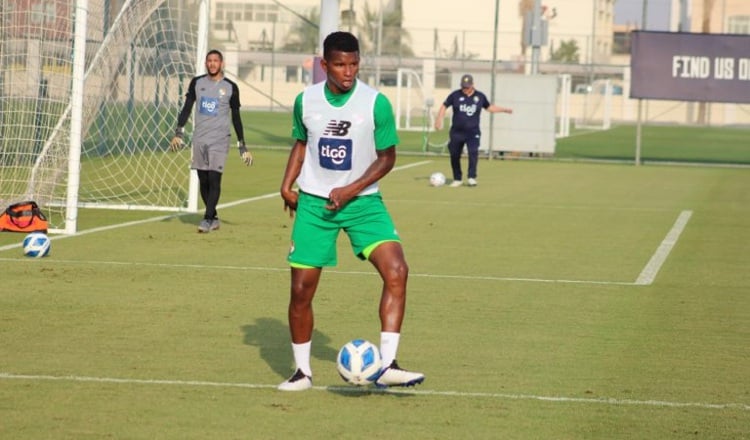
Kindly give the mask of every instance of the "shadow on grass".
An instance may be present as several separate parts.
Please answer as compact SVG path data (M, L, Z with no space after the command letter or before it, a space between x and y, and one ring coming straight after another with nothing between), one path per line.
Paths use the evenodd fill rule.
M397 398L412 397L415 395L407 390L409 389L381 389L377 388L373 385L365 386L330 386L326 388L326 391L343 397L358 398L367 397L375 395L395 397Z
M259 348L261 358L281 377L286 378L292 374L294 364L289 331L287 323L271 318L258 318L254 324L245 325L240 328L244 334L244 345L255 346ZM338 350L329 346L331 339L326 334L314 329L312 340L311 356L320 360L335 363Z

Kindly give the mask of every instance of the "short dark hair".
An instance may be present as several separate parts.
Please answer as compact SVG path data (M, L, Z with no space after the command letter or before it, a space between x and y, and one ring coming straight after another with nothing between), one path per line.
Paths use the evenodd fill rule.
M330 34L325 38L323 45L323 53L324 59L328 59L332 51L351 52L359 52L359 43L357 38L351 33L342 31L338 31Z
M206 58L207 59L210 55L215 54L219 57L222 62L223 60L223 55L219 50L213 49L207 53Z

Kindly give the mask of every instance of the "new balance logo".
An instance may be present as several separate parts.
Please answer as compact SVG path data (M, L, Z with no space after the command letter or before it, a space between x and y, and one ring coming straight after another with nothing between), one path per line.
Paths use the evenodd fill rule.
M322 136L338 136L342 137L347 135L348 131L352 124L350 121L342 121L330 120Z

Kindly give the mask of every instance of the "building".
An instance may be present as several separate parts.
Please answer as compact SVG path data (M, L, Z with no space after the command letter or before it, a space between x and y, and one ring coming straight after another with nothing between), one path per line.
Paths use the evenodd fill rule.
M533 52L539 56L540 72L549 75L566 75L574 96L570 108L592 109L592 105L577 105L582 97L602 84L612 84L617 90L612 106L612 119L633 121L636 113L633 100L628 99L629 33L639 27L639 22L615 25L615 0L542 0L540 13L547 32L546 42L535 53L528 40L528 14L535 6L535 0L473 0L462 5L450 0L338 0L339 28L351 31L360 38L363 58L361 77L370 84L376 85L396 103L396 83L400 69L422 70L424 60L435 60L434 91L428 96L418 96L412 101L419 103L437 99L454 86L454 76L463 72L486 73L497 67L499 72L528 73ZM211 46L224 49L227 59L227 71L239 77L246 106L254 108L288 108L303 84L309 81L314 55L318 54L319 34L316 24L322 0L211 0ZM712 10L704 10L703 0L644 0L650 3L659 3L659 22L674 32L689 25L690 32L737 33L750 34L750 0L714 0ZM564 45L576 47L577 53L573 60L553 61L555 52ZM734 123L738 120L727 111L715 111L714 120L718 123ZM685 115L669 115L662 118L666 122L681 122ZM290 45L295 40L308 43L303 50L291 50ZM388 13L401 10L395 25ZM653 102L652 113L662 115L659 105ZM638 18L637 6L632 13Z
M420 36L415 43L415 53L419 56L442 58L453 54L452 47L459 47L459 56L470 58L493 59L495 19L497 13L497 59L520 61L528 59L530 50L523 33L528 30L528 19L535 6L534 0L518 0L497 2L493 0L472 0L471 10L464 13L457 13L455 3L446 1L411 0L404 3L404 26L411 34ZM541 15L548 31L547 47L542 50L542 61L550 56L550 47L563 41L575 41L581 53L580 60L584 62L607 62L611 47L614 0L542 0L541 5ZM499 4L499 10L495 10L495 4ZM434 38L424 38L425 34Z
M715 0L710 3L713 7L710 9L704 9L707 3L701 0L693 0L690 9L690 32L696 32L717 33L740 34L750 34L750 1L744 0Z
M366 50L375 50L380 7L389 12L401 4L403 37L407 39L414 56L424 58L458 58L491 60L496 52L496 59L517 61L527 59L531 50L524 42L525 19L534 7L534 0L517 0L497 2L493 0L472 0L470 10L458 14L453 0L339 0L341 28L350 30L359 36ZM213 0L211 9L212 21L212 41L244 51L282 50L288 43L288 39L305 27L304 20L314 18L320 13L321 0L293 0L287 1L257 0ZM615 0L542 0L542 19L548 28L548 46L558 44L562 41L575 41L580 51L580 62L607 63L612 49L612 29ZM313 25L307 25L309 34L314 36L316 31ZM549 57L550 49L546 48L542 54L542 60ZM499 23L495 29L495 13ZM499 3L499 10L495 11L495 3Z

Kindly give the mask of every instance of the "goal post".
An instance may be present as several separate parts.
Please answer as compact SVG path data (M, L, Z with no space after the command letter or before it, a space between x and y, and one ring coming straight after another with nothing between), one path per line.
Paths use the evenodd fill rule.
M209 0L199 0L198 25L198 32L196 44L195 72L201 72L204 68L204 58L208 51L209 19L210 14L209 5ZM197 172L193 169L190 173L188 193L187 210L190 212L196 212L198 209L199 183Z
M424 130L426 126L431 128L434 116L432 110L434 103L435 76L436 66L435 60L431 59L422 60L422 69L421 73L414 69L402 68L397 68L396 99L396 107L395 112L397 128L403 130Z
M68 165L68 184L66 190L66 209L64 218L63 231L68 234L75 233L77 229L78 207L78 191L80 187L80 167L82 132L83 98L85 71L85 59L86 31L88 15L88 0L76 0L76 8L74 13L75 21L75 30L73 48L73 58L71 92L71 118Z
M44 2L41 6L25 0L4 0L0 13L0 198L0 207L24 200L36 200L50 220L50 232L74 233L77 229L78 208L87 207L165 211L197 211L198 190L190 185L189 150L171 154L168 148L187 83L202 67L208 40L209 0L86 0ZM186 129L188 139L192 130L190 124Z
M558 76L558 88L559 92L557 128L556 136L560 138L566 137L570 135L570 103L572 84L572 79L570 74L562 74Z
M581 129L606 130L611 128L612 109L613 101L613 85L610 79L596 81L587 87L586 93L583 96L583 103L579 117L575 119L575 127Z

